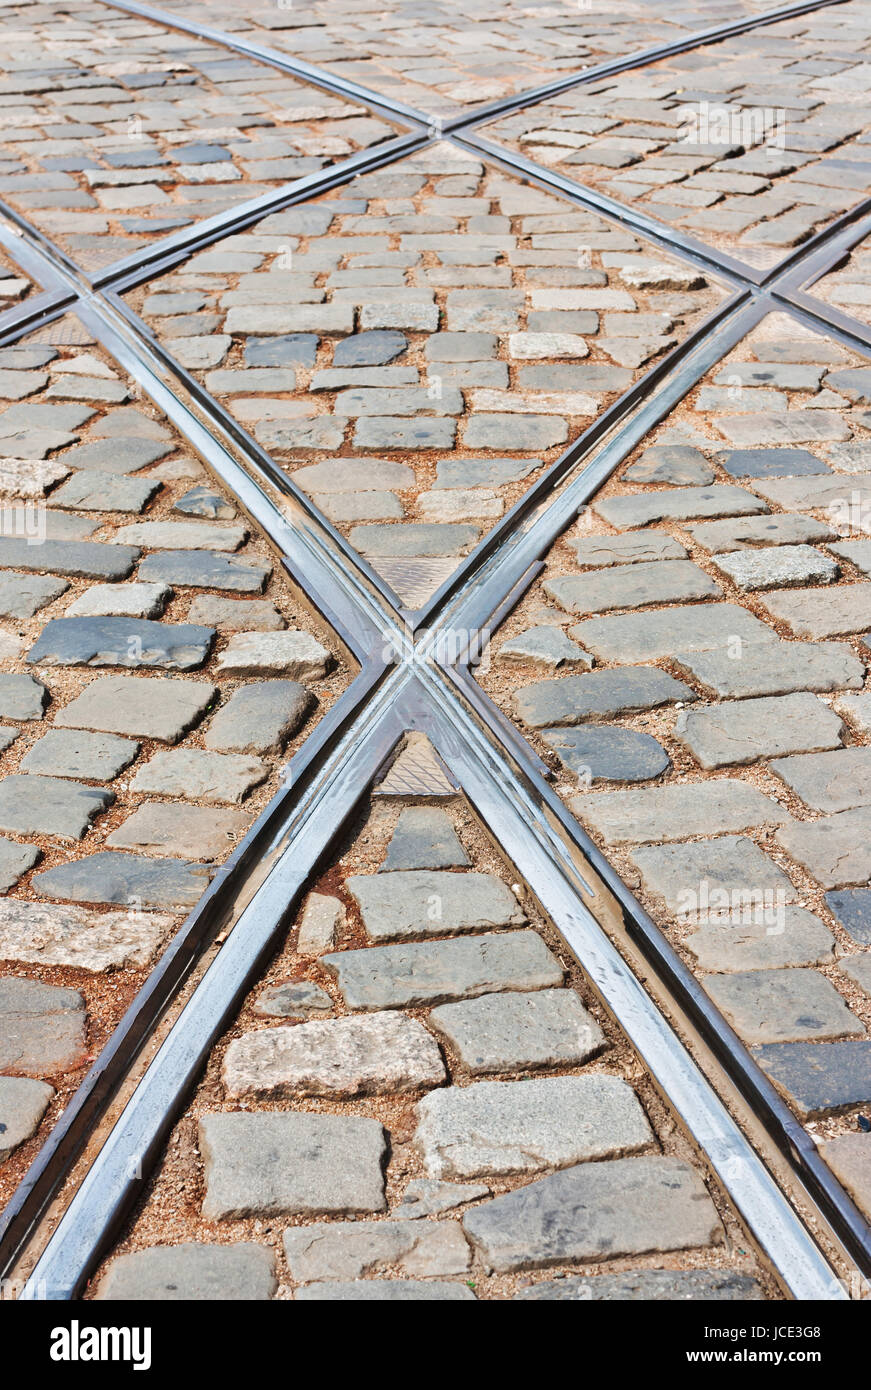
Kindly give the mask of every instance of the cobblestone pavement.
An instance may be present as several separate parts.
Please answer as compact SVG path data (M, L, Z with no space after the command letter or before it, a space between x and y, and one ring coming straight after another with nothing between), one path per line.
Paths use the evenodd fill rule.
M673 42L699 30L776 8L769 0L697 0L677 11L666 3L602 3L598 0L535 5L519 0L494 8L479 2L463 4L461 16L453 5L397 0L369 5L318 0L301 11L290 5L254 5L244 16L230 0L210 4L207 13L191 0L170 0L163 11L254 39L388 96L436 115L498 99L646 47Z
M120 1020L212 884L223 915L190 967L188 1004L229 951L235 992L205 1021L198 1048L232 1017L192 1092L171 1099L180 1118L108 1255L79 1284L97 1299L481 1300L780 1299L792 1284L765 1256L713 1114L743 1143L750 1126L732 1058L720 1070L666 1019L696 1017L652 960L637 979L610 889L590 889L604 859L702 986L718 1027L726 1019L816 1143L822 1172L871 1216L871 691L871 368L867 358L869 201L832 236L836 219L868 197L868 10L851 0L587 82L584 68L770 10L765 0L499 6L315 5L168 2L168 13L273 47L369 89L351 99L232 48L95 1L32 0L0 14L0 722L0 1206L6 1203ZM626 969L634 1006L710 1100L706 1147L637 1018L607 1007L609 981L581 951L578 922ZM46 243L87 273L214 216L226 218L181 261L156 259L120 302L79 282ZM503 150L506 165L442 135L440 119L575 74L570 90L472 129ZM381 97L433 116L419 149L353 178L343 161L410 128L384 117ZM807 1185L770 1199L840 1278ZM744 1148L766 1177L782 1134L771 1115ZM276 805L284 817L252 876L251 826ZM236 230L237 205L278 189L286 206ZM758 288L762 275L817 234L819 255ZM258 955L239 923L259 908L270 904ZM492 639L473 686L459 668L480 637ZM574 181L576 198L548 188L553 169ZM583 202L585 188L609 195L609 215ZM512 150L533 161L541 178L523 181ZM795 290L806 263L815 318ZM330 169L304 196L294 180Z
M871 19L864 4L852 3L778 23L581 87L481 128L481 133L572 179L756 267L769 267L867 194L871 169L867 81L868 54L871 50Z
M0 1102L6 1152L32 1137L53 1090L68 1096L183 914L200 899L215 865L225 859L277 787L283 762L348 682L347 666L296 600L268 548L207 477L180 439L96 344L63 345L76 321L69 319L0 352L0 487L0 614L3 620L0 666L0 878L1 1013ZM0 1190L7 1188L35 1148L26 1145L13 1164L4 1165Z
M766 1278L739 1240L734 1215L705 1175L614 1025L605 1017L548 923L539 918L458 797L416 799L377 795L363 814L357 833L314 887L283 947L211 1059L196 1098L179 1122L143 1208L95 1285L97 1299L196 1297L400 1300L498 1298L760 1298L770 1294Z
M156 238L209 217L398 133L396 129L367 110L215 46L115 12L100 4L58 2L4 8L0 21L0 43L6 56L0 77L0 195L87 268L103 267Z
M695 387L683 404L630 455L547 557L546 571L497 637L498 653L485 683L554 770L558 791L699 976L706 990L821 1141L826 1159L865 1140L855 1134L857 1116L871 1103L871 981L868 693L871 550L864 521L871 489L867 364L829 338L813 335L782 315L771 315ZM870 1209L868 1178L854 1186L858 1202Z
M128 297L160 340L254 436L378 570L407 608L420 608L487 531L582 431L668 349L682 340L723 297L717 282L596 216L493 171L463 152L441 145L352 180L338 192L274 215L204 252Z

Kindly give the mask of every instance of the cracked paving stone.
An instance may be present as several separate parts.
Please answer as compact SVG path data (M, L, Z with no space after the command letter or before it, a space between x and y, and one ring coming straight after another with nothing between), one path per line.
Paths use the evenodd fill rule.
M160 750L149 761L139 768L131 784L132 791L167 796L177 796L210 804L238 804L256 786L265 781L269 774L268 765L258 758L238 754L220 753L194 748Z
M864 946L871 946L871 888L856 888L826 893L826 903L846 933L858 944Z
M592 658L563 633L553 626L544 625L530 628L504 643L499 650L499 660L519 663L532 662L555 670L566 663L591 667Z
M344 919L344 909L340 900L329 895L311 893L301 917L296 950L302 955L318 955L335 947L338 930Z
M35 1134L55 1093L54 1089L45 1082L28 1078L0 1076L0 1164L14 1151Z
M214 588L236 592L261 593L272 572L272 566L224 552L213 552L206 550L176 550L150 554L140 563L138 574L140 579L167 586Z
M784 622L795 636L813 640L821 638L859 633L868 627L871 616L871 583L859 583L830 589L783 590L766 593L763 605L774 617Z
M221 1079L230 1097L289 1098L297 1096L325 1096L340 1098L408 1092L442 1084L447 1078L438 1044L419 1022L392 1012L376 1012L365 1016L313 1021L286 1028L276 1027L247 1033L231 1042L225 1055Z
M810 752L841 747L844 725L840 717L813 694L802 692L783 696L741 700L697 710L684 710L678 716L674 731L676 739L687 748L704 769L755 762L759 758L798 752Z
M406 1219L415 1219L444 1213L453 1210L470 1202L490 1195L491 1190L486 1184L478 1183L461 1184L436 1181L424 1178L410 1180L396 1211L397 1216Z
M434 1279L418 1280L391 1278L368 1280L319 1282L299 1288L293 1295L294 1301L444 1301L475 1300L475 1294L466 1284L457 1282L442 1282Z
M47 985L37 981L8 976L0 982L0 1071L20 1074L55 1075L78 1068L86 1059L85 1027L86 1023L85 1001L77 990Z
M8 892L18 881L40 858L41 851L36 847L28 845L21 845L0 837L0 893Z
M722 1229L717 1212L699 1175L686 1163L676 1158L651 1156L581 1164L533 1182L469 1211L463 1218L463 1226L487 1266L501 1272L563 1264L571 1261L709 1246L722 1240Z
M871 1040L826 1043L776 1043L755 1047L752 1054L775 1083L789 1095L802 1115L807 1118L871 1102Z
M507 458L473 459L450 458L438 461L434 489L451 489L500 488L510 483L522 481L531 473L542 466L542 459L511 459Z
M447 814L437 808L425 807L409 807L402 810L389 844L387 854L380 871L440 869L454 867L469 867L469 861Z
M137 742L111 735L61 729L49 729L30 749L20 764L22 772L65 778L84 778L90 781L111 781L133 761L140 749Z
M620 495L597 500L593 506L598 515L618 529L628 529L670 519L679 520L708 517L726 517L768 512L767 503L745 489L729 484L715 484L708 487L691 487L659 492Z
M211 750L239 753L261 753L281 750L288 739L300 729L317 701L304 686L295 681L276 680L259 682L242 687L233 692L226 704L217 711L204 735L204 745Z
M11 774L0 782L0 830L24 834L39 834L69 840L81 839L94 819L116 799L111 791L92 787L73 781L44 776Z
M752 614L737 605L729 603L696 604L685 605L680 608L622 614L611 617L588 619L569 629L569 635L578 640L600 660L633 663L670 657L677 651L709 650L733 645L737 639L747 643L778 641L778 635ZM696 698L685 686L686 693L675 698Z
M73 902L130 904L149 909L188 908L194 906L208 886L210 872L204 865L173 859L155 860L129 853L100 851L83 860L59 865L35 876L33 887L44 896Z
M83 728L175 743L198 722L218 694L218 688L208 682L172 679L117 676L98 678L92 681L78 697L55 715L55 726Z
M250 823L250 816L239 812L168 803L143 803L117 828L106 839L105 844L112 848L150 855L181 855L192 860L209 861L222 856L232 843L242 838Z
M205 1168L204 1218L209 1221L256 1215L327 1215L348 1216L386 1210L383 1169L387 1151L385 1130L376 1120L354 1116L278 1112L250 1113L209 1113L199 1120L199 1146Z
M648 534L628 534L613 536L586 536L580 539L566 537L566 543L574 552L577 562L582 566L599 567L663 560L684 559L687 555L686 548L667 534L652 532Z
M217 671L223 675L285 676L297 681L308 679L317 680L323 678L334 664L332 655L324 646L308 633L301 630L289 629L278 632L240 632L231 637L227 646L218 658Z
M96 1297L98 1301L253 1301L271 1299L277 1288L272 1251L254 1243L236 1242L229 1245L217 1245L195 1242L185 1242L180 1244L152 1247L123 1254L115 1258L98 1286Z
M133 581L121 584L95 584L85 591L66 608L64 617L131 617L152 619L160 616L172 595L172 590L164 583L143 583Z
M520 927L527 919L510 889L492 874L473 872L455 874L448 871L402 870L386 875L351 875L345 884L360 908L364 926L371 939L381 941L404 937L441 935L499 927Z
M189 624L166 624L147 620L110 617L100 618L74 617L50 620L27 655L27 662L47 666L106 665L162 667L167 669L190 670L202 665L208 657L215 635L214 630Z
M457 1052L462 1063L474 1075L496 1072L509 1072L567 1064L580 1065L602 1050L607 1045L600 1028L572 990L558 989L527 994L519 993L490 994L473 1000L439 1006L431 1012L427 1021Z
M84 541L46 540L34 547L25 539L5 536L0 538L0 567L30 571L47 571L71 577L111 580L123 580L129 575L141 551L135 546Z
M632 1088L620 1078L594 1075L581 1077L562 1077L504 1082L481 1082L432 1092L417 1104L418 1124L414 1140L429 1176L438 1179L492 1177L566 1167L581 1161L631 1153L650 1144L653 1134Z
M804 691L826 692L848 688L861 689L864 676L864 665L844 643L809 643L784 642L742 645L738 656L719 650L675 654L675 664L709 691L722 698L783 695Z
M219 631L276 631L286 628L286 621L273 603L266 600L245 600L231 599L212 594L194 596L191 602L188 615L190 621L214 628Z
M796 822L777 832L778 843L826 889L842 888L866 885L871 875L871 810L864 807L837 813L813 822Z
M491 934L465 939L352 950L322 957L323 966L336 981L347 1007L366 1010L443 1003L504 990L528 991L562 985L565 971L535 931L520 930L507 934Z
M684 942L701 970L722 973L779 969L783 967L811 965L830 962L834 957L834 938L817 916L798 906L782 908L782 916L776 909L755 911L751 909L747 914L713 914L713 920L706 921Z
M758 1282L749 1276L715 1270L694 1269L690 1270L644 1270L608 1275L587 1276L540 1282L514 1295L515 1301L700 1301L704 1302L762 1300L764 1296Z
M439 1221L389 1220L376 1222L359 1221L292 1228L284 1232L283 1243L291 1277L300 1282L359 1279L397 1269L405 1276L440 1276L466 1273L471 1261L471 1252L460 1223L452 1220Z
M792 587L807 584L833 584L840 574L839 566L827 556L807 545L784 545L757 550L739 550L713 561L716 569L727 576L742 590L760 590L776 588L780 586Z
M625 470L622 478L627 482L656 483L675 485L706 486L714 482L715 473L700 451L690 446L668 445L648 448L637 461Z
M787 512L781 514L741 518L709 522L687 528L690 534L705 549L717 553L763 546L801 544L835 540L838 534L829 526L815 518Z
M165 915L94 911L90 909L50 903L23 901L12 898L0 900L0 958L50 966L69 966L95 972L149 965L174 920Z
M537 682L524 687L512 695L512 702L517 716L532 727L579 724L590 718L603 718L650 709L677 701L695 699L694 692L685 684L654 668L640 667L635 669L596 671L582 675Z
M543 729L541 735L544 742L556 751L563 765L587 783L599 780L634 782L647 780L663 772L671 765L670 758L660 743L648 734L615 726L584 726L570 729Z
M645 846L634 851L631 858L640 872L643 885L647 891L664 899L667 907L685 919L690 919L702 912L741 909L747 901L754 903L760 894L771 902L792 902L799 894L784 872L748 838L737 836L721 836L716 839L690 844Z
M871 747L858 747L854 746L831 752L798 755L774 761L770 764L771 770L790 786L807 806L826 813L833 813L871 804Z
M0 573L0 618L27 619L62 595L70 587L66 581L49 575L32 575L9 573Z
M332 1011L333 1005L329 995L319 985L307 980L282 983L268 987L260 995L254 1007L254 1013L261 1017L279 1017L297 1021L304 1021L314 1016Z
M641 562L599 571L592 574L564 576L544 582L543 588L546 596L574 615L602 612L622 608L634 608L644 604L675 602L721 596L720 586L689 560L663 560L650 563Z
M678 784L638 790L627 790L573 798L572 808L586 826L598 832L611 844L677 841L699 835L713 836L765 825L783 825L791 820L789 812L747 782L725 778L703 782Z
M17 673L0 673L0 717L20 721L41 720L49 697L48 689L39 681L29 675Z
M793 968L775 971L757 970L707 976L703 985L716 1004L741 1037L754 1044L861 1037L865 1030L830 981L812 969Z

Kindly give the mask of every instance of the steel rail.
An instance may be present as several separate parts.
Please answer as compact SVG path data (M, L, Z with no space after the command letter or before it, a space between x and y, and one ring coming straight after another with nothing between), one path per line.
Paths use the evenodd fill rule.
M187 1100L210 1050L232 1020L239 1004L268 958L307 882L350 818L391 748L406 729L424 728L476 813L539 901L697 1145L792 1297L841 1301L848 1297L829 1263L704 1075L582 900L591 890L528 790L526 777L504 778L504 751L481 731L462 703L450 696L441 675L404 666L383 684L334 777L320 778L320 796L228 936L219 955L199 981L83 1179L26 1282L21 1298L67 1299L77 1297L141 1192L172 1124Z

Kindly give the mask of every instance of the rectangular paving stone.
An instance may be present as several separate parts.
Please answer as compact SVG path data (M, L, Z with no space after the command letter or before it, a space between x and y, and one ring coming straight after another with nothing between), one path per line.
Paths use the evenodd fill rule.
M779 759L771 763L771 769L790 786L807 806L826 813L833 813L871 804L871 747L858 747L854 746L831 752L812 753Z
M111 781L138 756L139 745L134 741L111 735L61 729L49 729L29 750L20 764L22 771L56 777L85 778L92 781Z
M764 1295L757 1281L748 1276L735 1274L729 1271L693 1269L689 1270L642 1270L611 1275L598 1275L587 1277L569 1277L536 1283L514 1295L514 1301L655 1301L680 1302L693 1300L705 1302L762 1300Z
M246 526L194 521L140 521L119 528L113 539L113 543L158 550L212 550L228 552L235 551L247 540L248 532Z
M431 1092L417 1104L418 1123L414 1140L429 1176L440 1180L491 1177L563 1167L591 1159L620 1156L646 1147L654 1136L632 1088L621 1078L599 1075L500 1082L480 1082Z
M38 834L70 840L81 839L94 819L114 801L114 794L110 791L52 777L11 774L0 780L0 830L24 834Z
M748 783L728 778L709 781L580 796L572 800L572 808L581 821L613 844L678 841L700 835L715 835L767 825L783 825L791 820L789 812Z
M295 628L276 632L242 632L232 635L218 659L217 670L224 675L285 676L294 680L318 680L325 676L334 662L331 653L309 633Z
M796 587L807 584L832 584L839 576L839 567L835 562L812 547L804 545L781 545L754 551L746 549L732 552L713 562L716 569L745 591L754 591L785 587Z
M813 822L795 822L779 831L777 837L779 844L826 889L865 886L871 877L871 810L862 807L828 816Z
M744 447L773 444L786 446L851 438L850 428L836 411L816 409L812 410L771 411L742 415L717 415L716 427L730 443Z
M774 618L781 620L796 637L815 640L819 638L857 633L868 628L871 617L871 583L857 583L833 588L771 591L764 596L764 605Z
M465 1283L443 1281L432 1278L417 1280L393 1278L378 1278L349 1281L321 1281L298 1288L293 1295L293 1301L386 1301L448 1301L475 1300L475 1294Z
M288 739L301 728L316 702L310 692L298 682L281 680L260 680L235 690L213 718L203 738L206 748L222 752L257 753L281 750Z
M132 790L162 796L177 796L210 804L239 804L251 789L265 780L269 771L268 766L258 758L241 754L221 753L194 748L160 750L139 768L131 784Z
M109 474L105 472L84 470L75 473L50 495L47 506L103 512L141 512L159 490L161 485L160 480L151 476L145 477L135 477Z
M69 586L65 580L48 575L4 573L0 572L0 618L27 619L52 602L67 590Z
M741 1037L753 1044L860 1037L864 1034L864 1027L829 980L815 970L804 968L794 968L775 971L761 970L707 976L704 981L705 989Z
M141 619L110 617L74 617L49 620L27 655L27 662L47 666L97 666L160 667L176 670L190 670L202 665L208 657L215 635L213 629L187 624L168 624Z
M841 747L844 725L839 716L813 694L801 692L782 696L726 702L701 709L681 711L675 724L675 738L688 749L703 768L709 769L753 762L763 757Z
M42 1081L20 1077L0 1077L0 1163L36 1133L43 1117L55 1093L54 1089Z
M378 872L390 872L400 870L424 870L469 866L469 861L446 812L434 807L412 806L401 811L384 860Z
M865 1214L871 1216L871 1140L866 1133L840 1135L823 1146L822 1153L825 1161Z
M131 581L123 584L95 584L85 591L66 608L64 617L120 616L142 618L156 618L161 615L173 591L164 583L140 583Z
M826 903L845 932L859 945L871 946L871 888L856 888L826 893Z
M167 803L143 803L105 839L106 846L114 849L129 850L135 853L162 856L182 855L190 859L208 861L223 856L244 834L251 822L248 816L237 811Z
M272 567L241 556L203 550L174 550L149 554L140 563L138 576L141 580L166 586L213 588L234 592L261 593L272 572Z
M834 938L818 917L798 905L767 910L763 907L760 911L748 910L745 914L713 913L684 943L701 970L719 973L780 969L784 967L814 965L834 960Z
M479 536L478 527L469 524L433 523L404 523L395 525L363 525L353 527L349 537L351 544L365 555L404 557L457 555L464 553L474 545Z
M144 909L177 909L193 907L208 887L209 871L206 866L177 859L154 860L130 853L106 851L95 853L84 859L58 865L34 877L33 888L46 897L89 903L116 903Z
M837 642L804 643L784 642L740 645L734 656L727 650L678 653L674 658L676 665L710 692L722 698L741 698L753 696L783 695L803 690L822 692L844 689L861 689L864 677L864 666L846 644Z
M545 1267L577 1261L709 1246L722 1240L722 1229L715 1208L700 1177L686 1162L670 1157L644 1156L578 1165L533 1182L469 1211L463 1218L463 1227L487 1265L500 1272Z
M86 970L95 973L148 966L175 922L172 917L158 913L109 912L71 905L2 898L0 902L0 958L51 967L60 966Z
M248 1032L231 1042L225 1055L221 1078L230 1097L289 1098L297 1096L325 1096L341 1098L409 1092L443 1084L448 1078L438 1045L418 1021L394 1012L388 1011L328 1020L316 1020L291 1027L276 1027Z
M0 717L20 721L41 720L48 700L48 690L42 683L31 676L21 673L0 673Z
M48 572L74 577L113 580L125 579L129 575L140 552L136 546L83 541L45 540L37 544L30 544L26 539L4 536L0 538L0 568Z
M817 1043L802 1042L769 1044L753 1048L753 1053L760 1065L778 1086L785 1091L803 1116L812 1117L871 1102L871 1040Z
M810 544L834 540L838 534L830 526L815 518L787 512L763 516L739 518L709 522L687 528L691 536L704 548L715 553L775 545Z
M428 1024L450 1043L472 1075L551 1068L566 1064L580 1065L605 1047L605 1039L599 1026L571 989L555 989L530 994L496 993L473 1000L436 1007L429 1015Z
M46 985L38 981L10 977L0 981L0 1071L22 1074L53 1075L78 1068L86 1058L85 1028L86 1024L85 1000L77 990Z
M240 1242L225 1245L186 1242L169 1246L164 1245L138 1250L116 1257L99 1283L96 1295L98 1301L250 1301L271 1299L277 1287L272 1251L254 1243Z
M630 857L640 871L642 885L647 891L664 899L667 907L687 920L693 920L712 911L744 912L760 905L794 902L799 894L784 872L748 838L740 836L722 836L696 843L639 847Z
M213 594L193 596L188 612L189 621L211 627L219 631L267 631L280 630L287 626L285 620L274 604L266 600L244 600L228 598Z
M209 682L174 678L110 676L95 679L66 707L55 713L55 726L96 730L175 743L196 724L218 695L218 688Z
M677 652L708 650L734 645L737 640L743 643L772 642L777 641L777 634L759 619L736 604L727 603L685 604L678 610L647 611L586 620L569 629L569 635L580 642L601 660L633 663L673 656Z
M669 519L680 520L708 517L739 516L769 511L766 503L743 488L729 484L713 484L706 487L675 488L661 491L613 496L596 501L593 506L597 514L620 530L634 528Z
M656 668L642 667L622 670L595 671L582 675L535 682L516 691L511 698L516 715L530 726L540 728L552 725L576 725L593 718L604 718L653 708L680 700L693 700L694 694L688 686Z
M199 1122L199 1146L205 1169L204 1218L210 1221L256 1215L329 1215L348 1216L382 1211L386 1209L383 1168L386 1157L386 1134L379 1122L364 1117L280 1112L251 1114L237 1113L203 1115Z
M416 936L448 935L455 932L524 925L526 918L511 890L494 875L472 872L456 874L446 871L410 870L383 875L351 875L346 886L359 906L366 931L376 941Z
M486 934L465 939L388 946L341 952L321 958L325 968L336 980L348 1008L369 1010L443 1003L504 990L536 990L561 985L565 971L535 931L520 930L505 934Z
M755 488L770 501L787 510L823 510L828 513L827 520L834 525L849 519L851 508L866 505L871 491L871 473L828 474L805 478L781 478L760 480L754 484Z
M664 560L651 563L640 562L591 575L563 576L545 582L543 588L546 595L568 612L579 615L640 606L649 603L666 603L721 596L721 589L710 577L688 560Z
M731 476L762 478L825 474L829 472L828 466L807 450L799 449L771 448L767 449L748 449L724 451L716 453L716 459ZM792 371L801 370L818 371L814 369L791 368ZM754 398L752 404L758 409L759 402Z

